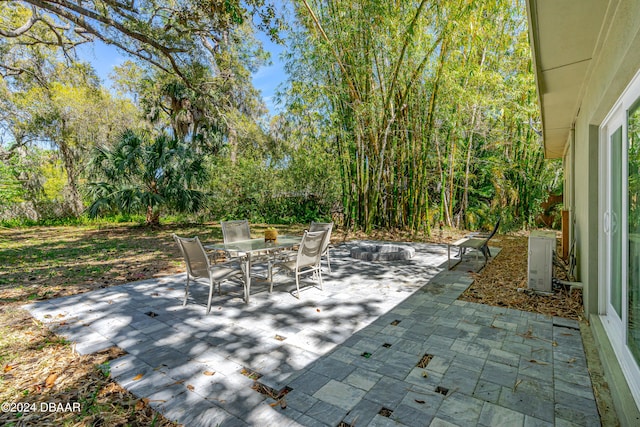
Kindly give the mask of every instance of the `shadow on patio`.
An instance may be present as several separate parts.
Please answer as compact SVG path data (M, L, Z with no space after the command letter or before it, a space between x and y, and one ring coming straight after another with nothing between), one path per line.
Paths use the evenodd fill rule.
M458 301L459 295L473 282L466 272L477 267L464 262L455 271L446 271L446 247L412 243L417 252L412 260L379 263L354 260L348 254L355 242L341 245L332 252L332 273L325 275L324 292L313 286L304 286L301 301L289 294L295 286L290 280L269 294L265 282L253 285L251 304L243 304L241 286L223 284L223 296L215 299L210 316L205 314L207 287L195 285L187 307L182 307L184 275L169 276L29 305L31 313L77 344L77 352L88 353L116 345L128 354L111 362L111 375L124 387L143 398L168 418L190 426L209 425L302 425L306 426L393 425L600 425L577 322L514 310Z

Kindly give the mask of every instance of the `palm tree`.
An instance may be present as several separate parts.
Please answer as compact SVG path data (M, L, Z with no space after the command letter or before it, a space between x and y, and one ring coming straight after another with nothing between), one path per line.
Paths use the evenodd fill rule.
M90 197L93 201L88 210L90 217L95 217L105 211L139 212L145 210L147 225L159 225L161 208L168 208L178 212L197 212L204 202L204 193L197 188L207 180L207 171L203 163L204 159L202 155L196 155L186 143L163 133L154 138L146 131L126 130L113 148L96 147L90 160L90 168L97 180L88 185Z

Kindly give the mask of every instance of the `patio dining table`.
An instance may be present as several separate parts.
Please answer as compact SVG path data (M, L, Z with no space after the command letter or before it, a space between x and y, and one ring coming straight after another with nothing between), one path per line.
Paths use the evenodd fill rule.
M244 286L245 302L249 303L251 283L251 270L252 264L256 257L271 254L279 250L290 248L300 244L302 238L295 236L278 236L275 241L267 241L263 238L258 238L247 240L238 241L230 243L224 243L205 245L206 250L216 250L223 251L231 258L239 258L244 264Z

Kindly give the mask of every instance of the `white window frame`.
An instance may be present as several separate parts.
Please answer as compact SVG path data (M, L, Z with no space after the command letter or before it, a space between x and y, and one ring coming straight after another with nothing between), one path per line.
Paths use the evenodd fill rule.
M627 345L628 307L628 241L629 237L628 228L628 139L627 131L628 123L628 111L640 98L640 70L639 70L601 124L599 132L599 192L600 196L598 201L599 209L599 275L598 306L599 314L604 328L636 403L640 406L640 367ZM609 206L608 199L607 174L612 173L609 169L609 153L607 149L609 142L609 128L617 125L621 119L622 125L622 174L623 178L622 187L622 216L619 220L622 234L622 315L619 323L613 317L608 315L607 311L611 308L608 303L607 264L609 260L607 251L605 227L607 226L604 215Z

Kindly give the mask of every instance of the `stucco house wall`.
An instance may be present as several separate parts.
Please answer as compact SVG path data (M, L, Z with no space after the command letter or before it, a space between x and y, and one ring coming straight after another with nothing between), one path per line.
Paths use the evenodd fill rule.
M640 1L629 1L611 2L603 27L601 44L594 54L594 62L575 124L574 136L575 140L574 194L575 236L579 259L578 264L579 278L585 285L585 312L590 315L598 313L598 230L598 155L599 127L624 90L640 68Z
M622 425L640 425L640 414L638 407L599 317L603 309L601 300L604 286L600 281L602 264L601 241L602 217L599 200L601 166L600 161L600 127L628 85L640 71L640 0L609 0L603 15L601 28L596 28L597 40L581 92L572 130L566 141L563 158L565 173L565 207L570 210L570 239L575 238L577 259L577 276L584 286L583 292L585 313L593 331L600 358L604 365L606 378L611 389L616 409ZM535 23L532 33L534 57L540 58L540 51L556 48L550 44L536 43L540 39L537 31L550 26L544 26L539 22L554 15L536 15L532 20L531 13L539 13L545 7L556 7L548 3L558 0L527 0L530 23ZM544 80L542 66L537 63L538 89L545 92L546 99L550 99L547 84ZM583 6L579 1L562 0L565 14ZM552 22L560 22L555 15Z

